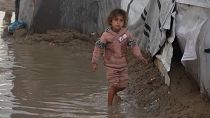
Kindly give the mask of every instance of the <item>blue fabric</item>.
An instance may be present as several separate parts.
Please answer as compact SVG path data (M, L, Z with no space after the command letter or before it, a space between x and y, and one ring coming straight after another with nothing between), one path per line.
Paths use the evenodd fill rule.
M12 23L8 26L8 30L11 34L12 33L16 30L19 29L27 27L26 26L26 24L22 21L16 21Z

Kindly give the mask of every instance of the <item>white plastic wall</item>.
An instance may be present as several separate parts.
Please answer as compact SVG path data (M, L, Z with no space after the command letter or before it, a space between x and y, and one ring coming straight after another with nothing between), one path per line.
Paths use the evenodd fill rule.
M199 70L199 74L198 74L200 82L200 89L201 93L206 94L209 96L210 96L210 73L209 75L210 69L210 37L209 39L210 35L210 19L209 17L207 21L206 21L201 29L201 31L198 38L197 44L198 44L197 48L198 56L199 68L198 66Z

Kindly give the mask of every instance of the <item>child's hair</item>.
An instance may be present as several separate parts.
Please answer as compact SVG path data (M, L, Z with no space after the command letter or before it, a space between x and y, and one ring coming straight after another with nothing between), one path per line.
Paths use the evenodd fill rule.
M117 17L118 15L122 16L124 20L124 24L123 27L126 27L127 25L128 18L127 15L126 11L125 11L121 9L115 9L111 11L107 19L107 23L111 26L111 21L112 23L113 18Z

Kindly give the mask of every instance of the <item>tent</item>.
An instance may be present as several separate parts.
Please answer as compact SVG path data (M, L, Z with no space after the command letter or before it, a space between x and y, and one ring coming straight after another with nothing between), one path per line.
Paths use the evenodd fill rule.
M105 22L105 17L110 10L117 7L120 7L122 1L118 0L52 0L37 0L33 1L29 0L20 0L20 11L19 16L20 20L22 20L27 23L27 27L30 32L37 32L41 33L45 32L49 29L68 28L70 27L84 33L89 33L98 31L101 32L104 28L106 23Z

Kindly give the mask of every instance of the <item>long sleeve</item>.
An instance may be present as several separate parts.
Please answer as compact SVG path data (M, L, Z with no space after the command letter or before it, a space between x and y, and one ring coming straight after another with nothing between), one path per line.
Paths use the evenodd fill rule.
M131 35L130 33L129 35L128 46L131 50L132 53L136 58L141 60L142 58L142 54L140 49L138 45L137 44L136 39L135 41Z
M103 33L99 40L95 43L95 47L93 51L92 59L92 63L98 63L99 57L100 59L101 51L101 50L105 49L106 45L106 41L105 38L104 33Z
M142 56L141 51L138 45L136 43L132 48L131 46L131 51L136 58L140 60L142 59Z
M99 49L96 45L93 51L92 59L92 63L97 63L100 56L100 51L101 53L100 49L100 47Z

